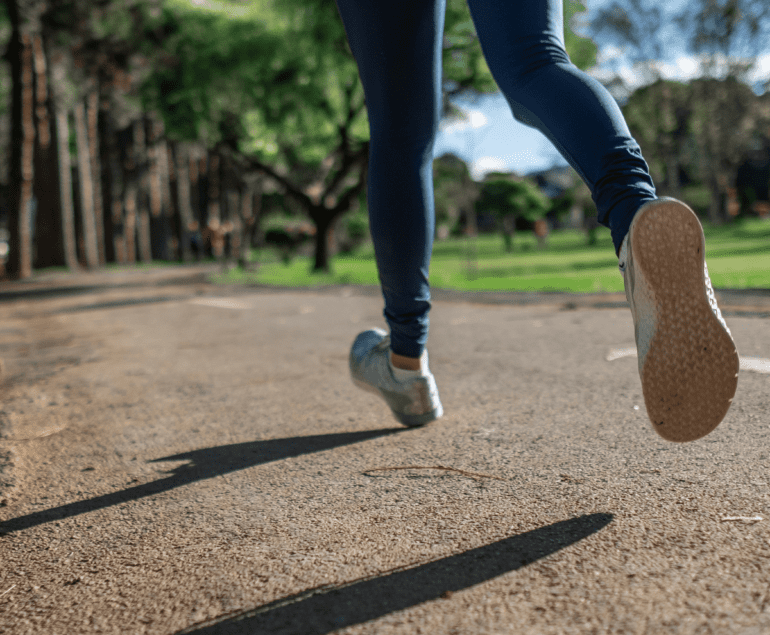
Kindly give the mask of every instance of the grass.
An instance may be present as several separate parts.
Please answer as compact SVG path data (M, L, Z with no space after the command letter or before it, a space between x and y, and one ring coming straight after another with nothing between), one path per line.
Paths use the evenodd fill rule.
M481 236L474 241L464 238L456 238L435 242L430 275L431 287L460 290L513 291L623 292L623 285L608 230L600 229L596 245L588 247L583 231L563 230L552 233L548 238L547 248L539 250L535 237L528 233L515 236L513 253L505 253L500 235ZM770 219L749 219L719 227L705 227L707 261L712 282L716 288L770 288ZM379 285L372 245L366 245L353 255L339 255L332 259L332 274L311 274L310 269L312 261L309 256L298 257L285 266L272 249L252 252L253 271L235 270L216 276L214 281L224 283L255 283L280 286L311 287L329 285Z

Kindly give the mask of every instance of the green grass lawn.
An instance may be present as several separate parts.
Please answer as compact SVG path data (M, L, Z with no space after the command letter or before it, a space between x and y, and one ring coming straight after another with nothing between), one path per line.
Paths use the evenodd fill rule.
M514 252L504 252L502 237L497 235L481 236L474 241L464 238L451 239L435 242L430 275L431 286L435 288L494 291L517 290L538 291L605 292L624 291L608 229L600 229L596 246L587 246L585 233L575 230L562 230L549 235L546 249L538 249L535 237L529 233L521 233L515 237ZM751 219L721 227L705 227L707 260L710 276L716 288L770 288L770 220ZM272 249L252 252L253 271L235 270L216 276L215 281L223 283L255 283L284 286L310 287L330 284L379 285L371 244L366 245L353 255L340 255L332 259L332 274L311 274L310 267L312 262L309 257L299 257L285 266Z

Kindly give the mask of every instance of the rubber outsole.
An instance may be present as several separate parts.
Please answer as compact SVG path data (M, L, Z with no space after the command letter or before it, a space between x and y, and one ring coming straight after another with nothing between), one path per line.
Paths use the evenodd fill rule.
M439 407L423 414L415 415L398 412L391 408L391 411L396 419L402 424L408 427L421 427L439 418L443 415L443 409L440 405ZM353 379L354 385L372 394L382 397L382 395L377 388L357 379Z
M678 201L659 202L650 205L635 217L629 236L629 262L634 268L634 279L646 286L654 301L656 312L654 333L644 360L640 360L640 373L647 412L654 429L664 440L686 442L701 438L714 430L725 417L737 389L739 359L735 344L712 310L705 288L705 239L699 220L691 209Z

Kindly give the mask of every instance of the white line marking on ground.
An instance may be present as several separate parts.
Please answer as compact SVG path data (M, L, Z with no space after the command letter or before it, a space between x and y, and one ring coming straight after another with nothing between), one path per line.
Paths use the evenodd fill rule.
M235 300L223 298L197 298L189 301L190 303L203 306L207 306L216 308L233 309L247 309L251 307L241 302Z
M740 357L740 369L752 371L766 374L770 374L770 359L757 357Z
M627 357L637 357L637 351L635 347L622 347L620 348L615 348L610 350L606 357L606 361L611 361L622 358Z

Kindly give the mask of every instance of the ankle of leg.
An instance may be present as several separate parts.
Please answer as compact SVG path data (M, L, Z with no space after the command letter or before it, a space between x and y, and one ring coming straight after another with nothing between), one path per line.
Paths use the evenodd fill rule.
M420 358L406 358L397 355L391 352L389 359L390 366L394 376L397 380L401 381L428 375L428 366L427 351L424 351ZM402 368L398 366L405 366L408 365L412 368ZM394 357L397 365L394 364Z

